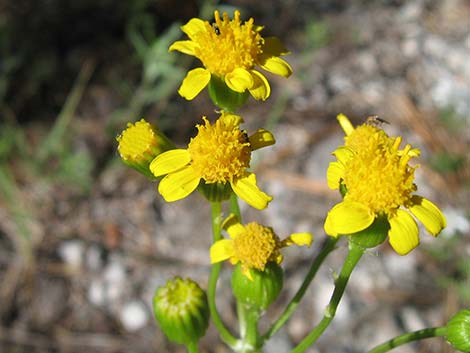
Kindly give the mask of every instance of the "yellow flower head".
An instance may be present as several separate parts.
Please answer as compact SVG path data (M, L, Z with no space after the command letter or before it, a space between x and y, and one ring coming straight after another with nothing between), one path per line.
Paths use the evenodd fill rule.
M209 83L212 74L224 80L227 85L231 90L242 93L248 90L256 100L266 100L270 94L270 86L264 75L253 69L258 66L269 72L285 77L291 76L292 69L288 63L278 56L289 54L277 37L269 37L263 38L260 33L263 27L254 25L254 21L252 18L244 22L240 21L240 11L234 11L234 19L230 20L228 14L224 12L221 19L218 11L214 12L215 22L211 23L197 18L191 19L188 23L181 27L182 31L188 36L190 40L177 41L170 46L169 51L176 50L197 57L202 63L205 68L197 68L189 71L179 90L179 94L190 101Z
M263 272L268 262L274 262L280 264L283 259L280 249L291 245L296 245L301 246L305 245L310 246L314 237L309 233L296 233L281 241L271 227L267 227L254 222L242 225L234 214L226 219L222 225L223 229L227 231L231 239L222 239L214 243L211 247L210 251L211 263L215 263L229 259L232 264L241 263L243 274L252 280L251 269L255 269Z
M174 201L184 198L197 188L201 180L207 184L218 183L222 185L229 183L234 192L252 206L258 209L264 209L273 198L261 191L256 184L256 176L248 171L252 151L275 143L273 135L264 129L260 129L254 134L249 137L239 126L242 122L242 117L224 112L213 125L203 116L204 125L197 125L198 132L197 136L191 139L187 149L177 149L166 152L160 155L151 162L150 169L155 176L167 175L161 180L158 189L166 201Z
M159 154L170 149L174 148L174 144L155 126L142 119L135 123L128 123L126 128L116 139L118 143L118 151L123 161L128 165L148 176L153 177L149 170L149 164Z
M334 206L328 213L324 227L327 234L333 236L354 234L369 227L377 217L386 217L390 226L388 234L390 243L397 253L404 255L411 251L419 244L418 229L417 223L407 210L423 223L425 227L433 236L437 236L446 225L445 217L436 205L421 196L411 194L418 189L414 183L414 172L417 167L413 167L408 164L411 158L419 156L420 151L407 144L404 149L399 149L401 137L391 138L381 129L367 123L354 128L348 119L340 113L338 119L346 134L344 146L340 147L333 153L338 160L330 164L327 173L328 186L333 189L344 188L346 192L343 201Z

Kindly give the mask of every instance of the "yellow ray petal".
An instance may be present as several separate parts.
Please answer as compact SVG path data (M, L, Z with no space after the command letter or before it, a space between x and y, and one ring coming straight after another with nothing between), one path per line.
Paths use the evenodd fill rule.
M344 164L350 159L354 157L354 151L347 147L343 146L342 146L338 148L332 153L338 160L338 161Z
M333 190L339 189L340 184L340 180L343 179L344 175L344 166L342 163L338 162L330 162L330 163L327 170L327 179L328 187Z
M272 133L264 129L259 129L259 130L249 137L250 145L250 146L252 150L256 150L260 148L272 145L275 143L275 139Z
M211 76L210 72L208 70L201 68L195 68L197 69L190 70L184 79L178 91L180 95L188 100L192 100L206 87L210 80Z
M222 228L226 230L231 238L234 239L241 234L245 233L245 227L241 224L236 215L232 214L226 218L222 224Z
M149 167L151 171L156 177L170 173L178 170L184 167L190 162L191 158L189 152L185 149L175 149L163 153L159 155L151 162Z
M416 222L411 215L407 212L403 210L399 209L397 212L396 216L389 219L390 229L388 234L389 236L389 241L391 245L397 253L401 255L405 255L419 245L418 228Z
M290 76L293 72L292 68L286 61L281 58L277 57L271 57L267 59L266 59L264 63L260 65L263 69L272 73L286 78Z
M346 135L350 135L354 130L354 128L353 126L347 117L343 114L339 114L337 117L337 119Z
M254 82L253 78L249 71L243 68L235 68L233 71L225 75L225 82L230 89L237 92L243 93L247 89L251 88L253 86Z
M223 111L221 116L220 119L224 124L226 126L238 126L245 121L243 119L241 116L230 113Z
M282 246L289 246L293 245L304 246L309 246L312 244L313 240L313 235L310 233L293 233L287 238L282 241Z
M252 77L254 81L253 85L249 90L250 94L252 95L254 99L263 101L267 99L270 95L271 89L269 84L265 76L259 72L255 70L251 70Z
M286 55L290 53L290 51L285 48L279 39L280 38L274 37L265 37L264 40L263 52L263 56L270 57L277 56Z
M211 246L210 250L210 254L211 264L223 261L228 259L232 257L234 253L233 242L233 240L229 239L221 239L216 242Z
M187 34L190 39L193 40L196 34L207 29L205 27L205 23L203 20L196 18L192 18L194 19L189 20L185 25L181 26L181 30L186 34Z
M333 236L342 235L350 235L365 229L371 225L375 218L374 214L372 214L366 206L357 202L344 201L335 205L328 213L327 218L325 221L324 228L326 233Z
M200 177L196 174L191 166L188 166L178 171L169 174L162 179L159 184L158 191L168 203L169 202L179 200L187 196L196 189L200 181Z
M194 50L196 46L197 46L195 42L186 40L184 41L177 41L172 44L169 48L168 51L176 51L174 50L190 55L195 55L195 51Z
M242 199L253 207L260 210L266 208L268 204L272 199L272 197L261 191L258 187L256 183L256 177L254 173L249 173L246 177L235 180L231 184L233 191Z
M411 200L412 206L408 207L412 214L421 222L422 222L428 232L434 236L437 236L446 226L446 220L443 214L439 208L434 204L430 201L418 195L414 195Z

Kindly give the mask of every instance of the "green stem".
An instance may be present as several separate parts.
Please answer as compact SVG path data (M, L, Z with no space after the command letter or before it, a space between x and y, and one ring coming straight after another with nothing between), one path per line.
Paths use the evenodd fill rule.
M404 344L423 339L435 337L444 336L447 334L447 326L437 327L423 329L408 333L400 335L373 348L367 353L384 353L397 347Z
M221 268L221 263L212 264L212 267L208 283L208 289L207 291L209 307L212 320L220 335L223 341L231 347L235 346L237 342L236 338L231 334L225 326L217 310L215 301L216 295L216 288L217 282ZM211 202L212 219L213 243L221 239L221 202Z
M237 302L237 311L239 323L240 331L240 342L242 342L240 351L238 352L251 353L259 352L259 348L261 344L258 328L258 321L260 317L260 311L256 308L252 306Z
M187 350L188 353L199 353L198 346L197 347L197 342L192 342L190 343L186 346Z
M329 238L321 251L312 263L310 269L305 278L301 286L284 311L281 315L277 320L266 333L263 337L266 340L273 336L285 323L290 317L296 309L317 272L323 262L329 254L329 253L333 251L338 240L338 238L327 237Z
M329 325L335 316L338 305L343 294L351 274L356 265L364 252L364 248L357 245L352 242L349 242L349 252L346 258L339 276L335 282L335 288L329 303L326 309L323 317L319 324L309 333L305 339L301 341L299 345L292 350L291 353L299 353L303 352L315 342L321 335Z
M229 199L230 205L230 211L231 213L236 215L240 223L241 222L242 222L240 209L239 206L238 201L238 197L233 191L230 196L230 201Z

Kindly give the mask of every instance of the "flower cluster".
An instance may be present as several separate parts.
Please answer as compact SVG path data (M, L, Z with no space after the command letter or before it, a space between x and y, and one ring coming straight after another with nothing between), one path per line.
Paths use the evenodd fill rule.
M366 249L379 245L388 237L390 245L399 255L406 255L419 245L418 219L432 236L437 236L446 225L446 218L435 204L416 193L415 172L419 166L409 162L420 155L420 150L407 144L401 148L402 137L389 137L380 126L370 121L356 127L341 113L337 118L345 133L344 143L332 153L337 159L330 163L326 175L328 186L341 192L342 200L330 209L324 223L325 233L331 237L317 256L298 291L280 318L264 336L258 333L258 318L278 296L283 286L282 249L292 245L311 246L313 239L312 233L295 233L281 240L272 228L256 222L243 223L238 203L239 198L257 210L266 209L274 198L261 190L251 164L253 151L276 144L272 133L261 127L250 135L242 126L244 119L234 112L245 104L250 95L263 102L270 96L271 88L260 68L283 77L291 76L292 68L281 56L289 53L277 38L261 36L263 27L255 25L252 18L243 22L239 11L230 19L228 14L214 11L214 23L194 18L180 28L190 39L177 41L170 46L169 51L178 51L198 58L203 66L189 70L178 91L186 100L193 100L207 85L210 98L217 108L218 118L213 121L205 115L196 127L197 131L185 148L178 148L156 127L143 120L131 124L117 137L119 154L125 163L158 183L158 192L167 203L180 200L198 190L211 202L213 242L208 252L212 269L206 294L193 280L177 278L156 290L154 301L154 315L162 330L170 340L187 345L189 352L197 352L197 342L206 332L210 315L224 342L238 352L261 352L262 345L289 317L306 291L322 262L334 249L338 236L349 235L349 250L324 317L319 324L293 351L302 352L317 339L332 319L353 269ZM216 307L215 295L221 263L227 259L233 266L231 283L233 295L237 302L237 312L240 322L240 339L235 339L224 325ZM449 341L456 347L465 347L466 336L461 334L468 326L468 313L463 317L458 317L447 327ZM231 213L225 218L221 203L228 200Z

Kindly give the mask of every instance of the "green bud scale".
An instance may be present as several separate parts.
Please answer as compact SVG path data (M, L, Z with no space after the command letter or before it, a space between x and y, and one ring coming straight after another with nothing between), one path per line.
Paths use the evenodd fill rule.
M255 269L250 269L252 279L248 278L242 271L241 265L239 263L234 269L231 282L233 293L237 300L242 303L247 305L251 305L256 308L264 310L275 300L276 300L283 286L283 272L281 267L274 262L269 262L263 271Z
M231 187L229 183L215 183L207 184L202 179L198 187L198 191L199 191L205 196L208 201L213 202L219 202L224 201L229 199L232 193Z
M363 248L373 248L381 244L386 240L390 226L386 218L384 217L377 217L374 221L369 227L363 230L353 234L353 236L349 237L349 241L350 241Z
M228 112L235 113L238 109L244 105L249 97L249 93L248 90L242 93L231 90L225 83L224 81L215 75L212 75L209 83L208 88L209 95L214 104L223 110Z

